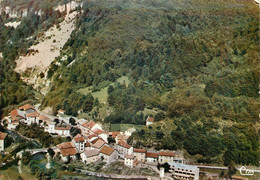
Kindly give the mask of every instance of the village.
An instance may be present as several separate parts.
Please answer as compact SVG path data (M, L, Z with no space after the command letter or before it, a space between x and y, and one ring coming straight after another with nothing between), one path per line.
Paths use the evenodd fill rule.
M170 169L168 176L178 179L182 178L199 180L199 168L192 165L186 165L183 156L173 151L161 150L163 151L151 151L144 149L135 148L128 144L127 140L136 129L131 128L123 132L107 132L103 130L102 125L91 120L89 121L81 119L76 122L72 123L69 122L68 118L64 118L65 110L58 110L57 118L53 119L53 117L38 112L35 107L29 104L27 104L11 111L9 116L4 119L8 121L7 130L14 130L21 123L28 125L36 124L45 129L43 130L53 136L69 137L71 136L70 131L72 127L76 127L82 131L78 134L69 142L63 142L54 148L55 156L60 156L63 162L66 162L76 160L80 156L81 161L85 164L101 161L110 164L116 161L123 161L125 166L131 168L135 168L144 164L156 169L158 164L162 164L169 163ZM4 140L7 135L6 133L1 133L0 136L1 151L4 151ZM146 120L147 127L155 122L153 117L149 117ZM158 172L161 178L165 177L164 172L164 168L161 168ZM57 123L57 119L61 120L62 124Z

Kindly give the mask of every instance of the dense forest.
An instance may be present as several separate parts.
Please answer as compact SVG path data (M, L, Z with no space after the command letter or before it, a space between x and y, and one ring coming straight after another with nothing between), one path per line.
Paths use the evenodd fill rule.
M187 0L183 1L173 0L145 0L139 1L109 0L89 1L85 0L77 19L76 28L62 50L61 55L51 64L46 77L52 81L50 90L42 100L42 108L49 106L55 111L63 107L68 114L76 116L79 110L85 112L95 114L92 118L107 123L120 123L145 124L146 115L142 114L145 109L156 109L155 119L156 123L137 132L130 138L129 143L136 147L153 147L157 149L186 150L190 156L195 156L198 162L223 164L227 165L231 163L259 165L258 148L258 108L260 103L258 91L259 73L259 8L250 1L244 0ZM4 55L3 62L9 62L14 66L13 61L22 49L20 44L12 48L7 48L8 40L15 37L19 29L10 29L0 26L1 30L0 39L4 45L3 50L12 50L13 57L8 58ZM107 103L102 103L92 95L96 92L102 92L106 87ZM54 16L48 17L38 17L38 22L50 22L50 25L56 23ZM103 118L98 115L103 107L113 111ZM19 88L19 75L15 74L10 69L14 83ZM31 30L49 28L37 23L32 25ZM130 84L116 82L122 76L129 78ZM5 96L4 105L14 103L11 97ZM80 93L83 88L89 88L89 92L85 94ZM9 96L16 96L16 91L10 90ZM25 37L35 32L24 32ZM13 82L11 80L3 84Z

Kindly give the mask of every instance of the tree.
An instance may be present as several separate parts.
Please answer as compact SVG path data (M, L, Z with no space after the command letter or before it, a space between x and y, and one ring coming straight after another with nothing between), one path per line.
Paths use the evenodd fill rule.
M81 130L79 128L73 127L70 129L70 133L72 137L75 137L76 135L81 133Z
M72 117L70 117L69 122L71 125L76 125L76 120Z
M48 152L51 158L53 158L53 157L55 154L54 150L52 148L48 148L47 152Z
M84 105L86 106L83 107L83 111L86 112L90 112L92 110L94 102L94 98L91 93L88 93L86 97L86 99Z
M111 136L110 136L107 138L108 144L115 143L115 138L114 138Z
M75 157L76 155L76 160L81 160L81 158L80 153L76 153Z
M55 125L59 124L60 121L58 121L60 120L56 118L54 119Z

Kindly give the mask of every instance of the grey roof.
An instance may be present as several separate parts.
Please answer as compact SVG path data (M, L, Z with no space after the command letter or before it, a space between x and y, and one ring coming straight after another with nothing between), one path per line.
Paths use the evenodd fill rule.
M168 163L171 167L174 166L176 168L184 169L193 170L194 171L198 169L198 167L193 165L189 165L178 163L174 163L170 162Z
M91 149L93 150L87 150L84 152L86 156L86 157L90 157L99 155L99 151L95 149Z

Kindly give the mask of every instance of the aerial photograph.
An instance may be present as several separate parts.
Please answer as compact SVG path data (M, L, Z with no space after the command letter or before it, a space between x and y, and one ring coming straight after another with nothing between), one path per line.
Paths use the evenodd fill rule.
M173 180L260 180L260 19L260 0L0 0L0 180Z

